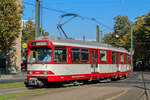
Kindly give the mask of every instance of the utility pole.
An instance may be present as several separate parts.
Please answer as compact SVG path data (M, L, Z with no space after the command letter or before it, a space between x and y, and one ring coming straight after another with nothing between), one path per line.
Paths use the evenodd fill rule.
M131 69L133 72L133 24L131 24L131 49L130 51L131 55Z
M97 25L96 28L96 42L99 42L100 38L99 40L99 31L100 33L99 29L99 25Z
M99 32L100 36L99 34L100 38L100 44L102 41L102 31ZM100 29L99 28L99 30L100 30Z
M36 0L36 11L35 22L36 26L35 31L35 40L37 40L37 39L40 35L40 0Z
M41 12L41 35L45 36L44 35L42 30L43 28L43 2L41 0L41 6L40 4L41 8L40 6Z
M101 32L98 24L96 27L96 42L100 43L99 42L101 43L102 41L102 30Z
M83 39L85 42L85 36L84 34Z

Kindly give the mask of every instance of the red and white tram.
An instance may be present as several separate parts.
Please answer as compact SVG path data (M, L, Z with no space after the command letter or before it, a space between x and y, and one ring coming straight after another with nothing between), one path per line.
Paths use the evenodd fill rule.
M78 40L64 39L57 38L55 39L50 38L46 40L38 40L30 41L29 43L28 50L28 54L27 75L27 79L25 82L26 85L39 85L51 82L60 82L84 80L98 80L106 78L118 78L123 76L127 76L131 73L130 60L130 54L125 49L119 48L115 48L109 45L92 42Z

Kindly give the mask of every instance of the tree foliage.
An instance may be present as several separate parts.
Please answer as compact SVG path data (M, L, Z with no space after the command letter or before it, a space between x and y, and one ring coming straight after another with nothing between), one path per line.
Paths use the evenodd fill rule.
M14 54L15 56L14 51L17 49L13 47L15 46L13 45L16 45L16 40L21 33L21 18L22 10L22 6L18 4L16 0L0 0L0 54L5 56L6 58L6 70L4 71L8 72L8 68L12 68L10 67L15 66L15 62ZM12 57L14 60L14 61L12 61Z
M111 45L119 47L123 47L127 49L128 50L130 50L131 46L131 26L133 29L133 45L135 53L134 54L134 59L137 60L142 60L149 61L150 59L150 28L150 13L149 13L142 16L139 16L135 19L138 20L134 23L131 23L127 16L117 16L113 19L115 20L114 27L114 32L106 34L103 39L105 43L111 44ZM118 38L116 38L116 35L118 35Z
M134 41L135 51L136 49L135 53L135 57L139 59L139 60L143 59L146 60L150 60L150 45L149 47L150 43L150 13L147 13L149 14L144 14L146 15L142 16L137 17L137 20L134 26L134 31L135 31L134 33L135 37Z
M124 47L128 49L127 47L128 43L125 43L128 41L129 31L131 26L129 25L131 25L131 21L129 20L127 16L118 16L114 17L115 22L114 25L114 32L110 33L105 35L103 39L105 43L107 43L117 47Z
M23 24L22 35L22 41L27 42L27 43L32 40L34 40L35 34L35 26L32 20L29 20L25 23L27 24Z
M35 25L32 20L29 19L23 26L22 33L22 40L23 42L27 42L27 43L32 40L35 40ZM40 32L42 33L43 36L48 36L49 34L49 33L44 31L44 30L40 28ZM41 31L42 31L43 32L41 32Z
M15 41L18 36L19 36L21 29L21 19L22 7L16 3L16 0L0 0L0 49L1 53L3 53L7 54L12 47L13 46L16 44Z

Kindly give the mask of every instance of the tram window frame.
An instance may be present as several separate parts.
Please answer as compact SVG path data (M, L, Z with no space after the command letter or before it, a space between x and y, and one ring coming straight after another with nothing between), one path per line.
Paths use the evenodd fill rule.
M81 51L81 61L84 63L89 63L89 50L84 48L82 48Z
M126 58L126 64L128 64L128 56L129 55L125 54Z
M131 57L132 56L128 55L128 64L131 64Z
M81 61L81 49L79 48L71 48L71 62L74 63L80 63ZM76 50L78 51L75 51Z
M116 53L112 51L112 64L115 64L116 62Z
M100 62L105 63L107 63L107 51L105 50L100 50ZM102 52L105 52L103 53L104 55L102 59ZM104 59L104 57L105 57L105 58Z
M120 56L121 60L121 64L124 64L124 54L122 53L120 54L121 58Z
M55 63L67 63L68 62L68 48L66 46L56 46L54 47L54 61ZM56 48L63 48L63 49L60 49L60 50L62 50L62 51L58 51L56 52L57 49ZM56 53L58 53L56 57ZM58 49L59 50L59 49ZM63 53L64 53L64 54ZM56 58L57 57L57 58ZM65 58L65 59L64 59Z

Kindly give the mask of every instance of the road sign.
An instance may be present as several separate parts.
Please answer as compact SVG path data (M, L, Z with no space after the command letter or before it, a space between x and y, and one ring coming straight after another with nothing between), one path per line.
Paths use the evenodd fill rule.
M27 49L28 45L28 43L22 42L21 48L23 49Z

